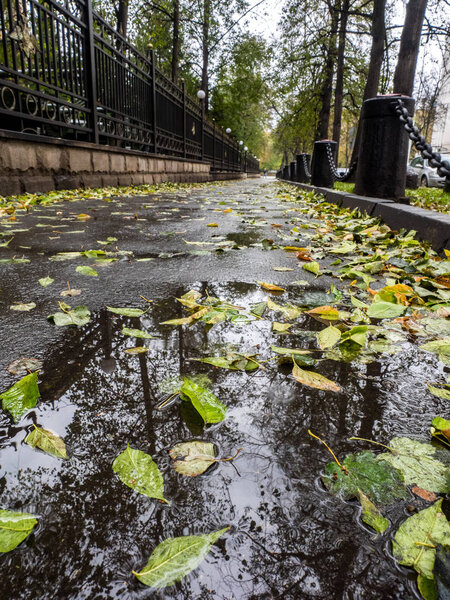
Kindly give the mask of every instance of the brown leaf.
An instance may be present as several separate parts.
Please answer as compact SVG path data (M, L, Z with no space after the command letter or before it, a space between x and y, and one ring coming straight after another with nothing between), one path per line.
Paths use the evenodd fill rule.
M413 486L415 487L412 487L412 492L416 495L425 500L429 502L433 502L437 500L437 496L432 492L426 490L417 486Z

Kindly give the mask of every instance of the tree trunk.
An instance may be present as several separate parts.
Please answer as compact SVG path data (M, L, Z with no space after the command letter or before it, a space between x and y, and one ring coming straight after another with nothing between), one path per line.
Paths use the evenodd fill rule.
M315 139L324 139L328 138L328 134L331 106L334 67L336 55L336 37L338 26L338 4L339 0L336 0L333 6L330 6L331 20L329 43L327 50L326 49L327 57L323 71L324 77L320 94L321 106L318 119L318 124L316 132Z
M204 105L205 113L208 114L209 104L209 92L208 88L209 84L208 72L209 66L209 41L211 9L211 0L204 0L203 7L202 42L203 59L202 64L202 71L201 88L205 93Z
M422 28L427 4L427 0L409 0L406 10L405 20L402 32L398 59L394 76L393 91L408 96L412 96L418 55L420 47L420 41Z
M180 47L180 36L179 32L180 24L180 5L179 0L173 0L173 24L172 47L172 58L171 65L172 77L172 81L176 84L178 80L179 61Z
M343 0L341 8L338 49L337 59L336 80L334 110L333 131L332 139L336 142L336 157L338 160L342 117L343 101L344 75L344 62L347 26L349 14L350 0Z
M386 0L374 0L372 23L371 30L372 42L368 74L363 97L364 100L377 96L378 91L382 63L383 63L385 43L385 20ZM361 133L361 121L359 120L354 144L350 164L354 163L358 157Z
M122 35L125 39L127 36L128 22L128 18L129 0L119 0L116 15L117 13L117 29L118 33Z

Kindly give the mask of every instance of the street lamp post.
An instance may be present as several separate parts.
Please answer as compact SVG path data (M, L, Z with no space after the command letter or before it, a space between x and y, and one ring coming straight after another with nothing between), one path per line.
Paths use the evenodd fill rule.
M197 98L199 99L201 106L201 160L205 159L204 158L204 114L205 110L204 101L206 95L205 91L200 89L197 93Z
M246 145L244 148L245 155L244 164L244 172L247 173L247 154L248 148Z

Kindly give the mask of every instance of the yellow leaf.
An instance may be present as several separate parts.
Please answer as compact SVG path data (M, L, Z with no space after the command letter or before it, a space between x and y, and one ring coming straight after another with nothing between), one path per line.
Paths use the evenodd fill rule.
M79 214L78 214L77 218L80 220L86 220L90 218L91 218L90 215L82 213L81 213Z
M302 369L296 364L294 359L294 366L292 372L292 374L298 382L310 387L327 391L339 392L341 389L338 385L325 377L315 372Z
M258 281L258 284L264 289L271 291L283 292L286 291L282 288L276 285L265 282Z
M232 208L229 208L222 211L225 213L231 213L233 209Z
M318 316L326 319L335 320L339 320L339 312L336 308L329 306L321 306L307 311L307 314Z
M285 251L290 252L308 252L308 250L307 248L292 246L285 246L284 249Z
M218 224L213 222L214 223L211 223L207 224L207 227L218 227Z

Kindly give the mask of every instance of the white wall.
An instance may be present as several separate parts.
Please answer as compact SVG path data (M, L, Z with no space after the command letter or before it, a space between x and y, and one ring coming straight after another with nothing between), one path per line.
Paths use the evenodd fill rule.
M439 106L438 117L434 124L431 142L432 146L438 150L445 150L450 151L450 73L447 65L447 74L438 100ZM446 57L445 61L447 64L450 59L450 43L447 47Z

